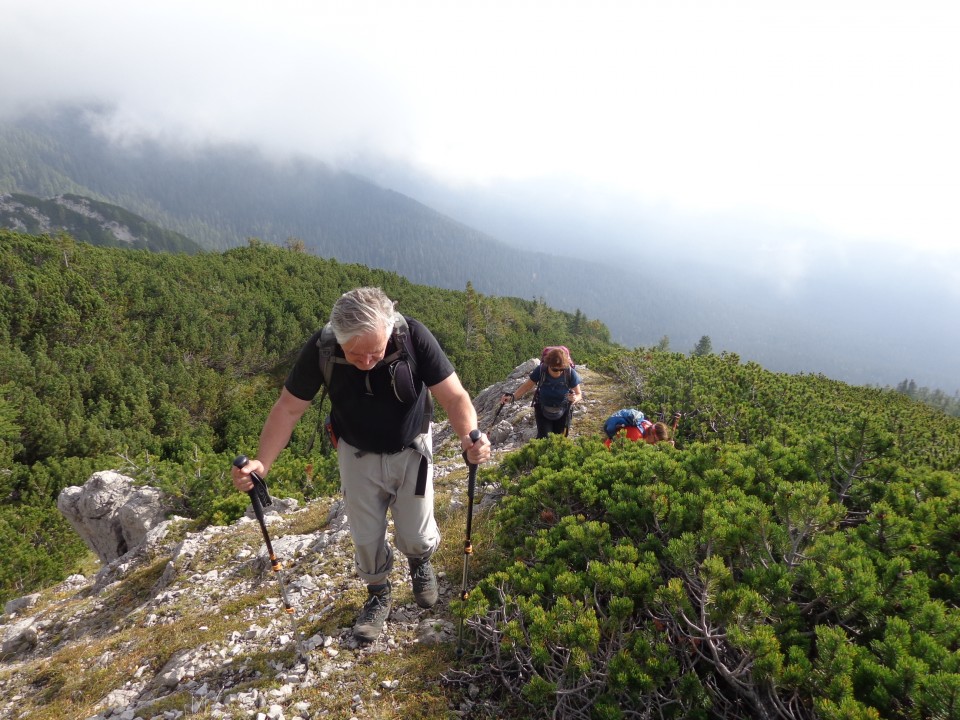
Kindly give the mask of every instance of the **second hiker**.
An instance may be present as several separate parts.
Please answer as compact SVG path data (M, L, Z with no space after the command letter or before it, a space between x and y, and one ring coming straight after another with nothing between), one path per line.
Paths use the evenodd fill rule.
M531 390L535 388L534 405L538 439L545 438L549 434L567 434L572 411L572 406L582 400L581 378L573 366L568 352L562 347L548 348L541 361L528 377L514 392L504 394L501 398L502 403L510 402L521 397Z
M484 463L490 458L490 442L484 434L474 443L468 434L478 426L476 412L453 367L431 332L419 321L401 316L380 288L360 288L343 294L334 304L327 327L313 335L303 347L263 427L257 456L241 469L233 468L233 484L244 493L251 487L250 472L266 474L291 437L294 428L324 384L331 399L332 428L337 440L337 457L358 575L367 583L368 598L352 630L358 640L369 642L378 638L392 606L390 577L395 554L387 541L387 510L393 515L395 546L409 561L414 597L420 607L431 608L438 600L438 584L430 560L442 539L435 521L431 423L433 396L442 406L470 464Z
M671 431L664 422L653 422L645 418L644 413L636 409L630 408L617 411L604 422L604 431L607 436L603 443L609 448L616 438L623 437L632 441L641 440L648 444L656 444L662 441L674 446L674 441L671 436ZM674 432L680 417L680 412L674 416Z

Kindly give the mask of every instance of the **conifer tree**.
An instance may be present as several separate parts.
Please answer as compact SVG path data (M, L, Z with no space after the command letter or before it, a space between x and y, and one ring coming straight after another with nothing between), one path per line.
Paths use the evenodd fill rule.
M713 351L711 339L708 335L703 335L690 353L696 357L711 355Z

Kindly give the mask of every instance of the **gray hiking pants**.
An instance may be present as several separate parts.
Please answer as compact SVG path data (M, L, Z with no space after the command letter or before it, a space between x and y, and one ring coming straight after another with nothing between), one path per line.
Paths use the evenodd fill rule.
M393 566L393 552L387 540L387 510L391 512L394 523L394 542L398 550L408 558L425 559L435 552L440 542L440 532L434 517L433 463L411 447L397 453L381 454L360 451L340 438L337 449L342 492L344 496L351 535L355 546L355 561L358 574L367 584L380 584L386 581ZM432 447L432 436L428 432L425 438L428 447Z

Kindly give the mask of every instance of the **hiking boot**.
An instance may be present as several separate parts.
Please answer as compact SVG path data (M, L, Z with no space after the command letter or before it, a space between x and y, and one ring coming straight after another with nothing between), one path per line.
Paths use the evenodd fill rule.
M379 637L391 608L391 586L388 582L381 585L368 585L369 596L353 627L353 635L357 640L365 642L373 642Z
M432 607L438 602L438 582L429 558L422 560L408 558L411 576L414 599L419 607L427 609Z

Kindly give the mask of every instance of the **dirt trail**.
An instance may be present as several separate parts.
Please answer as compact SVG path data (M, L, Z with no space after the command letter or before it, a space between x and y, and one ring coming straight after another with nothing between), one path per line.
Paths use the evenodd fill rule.
M617 410L630 406L624 395L624 387L608 376L587 368L577 368L582 378L582 391L584 400L575 416L571 429L571 436L601 432L604 421Z

